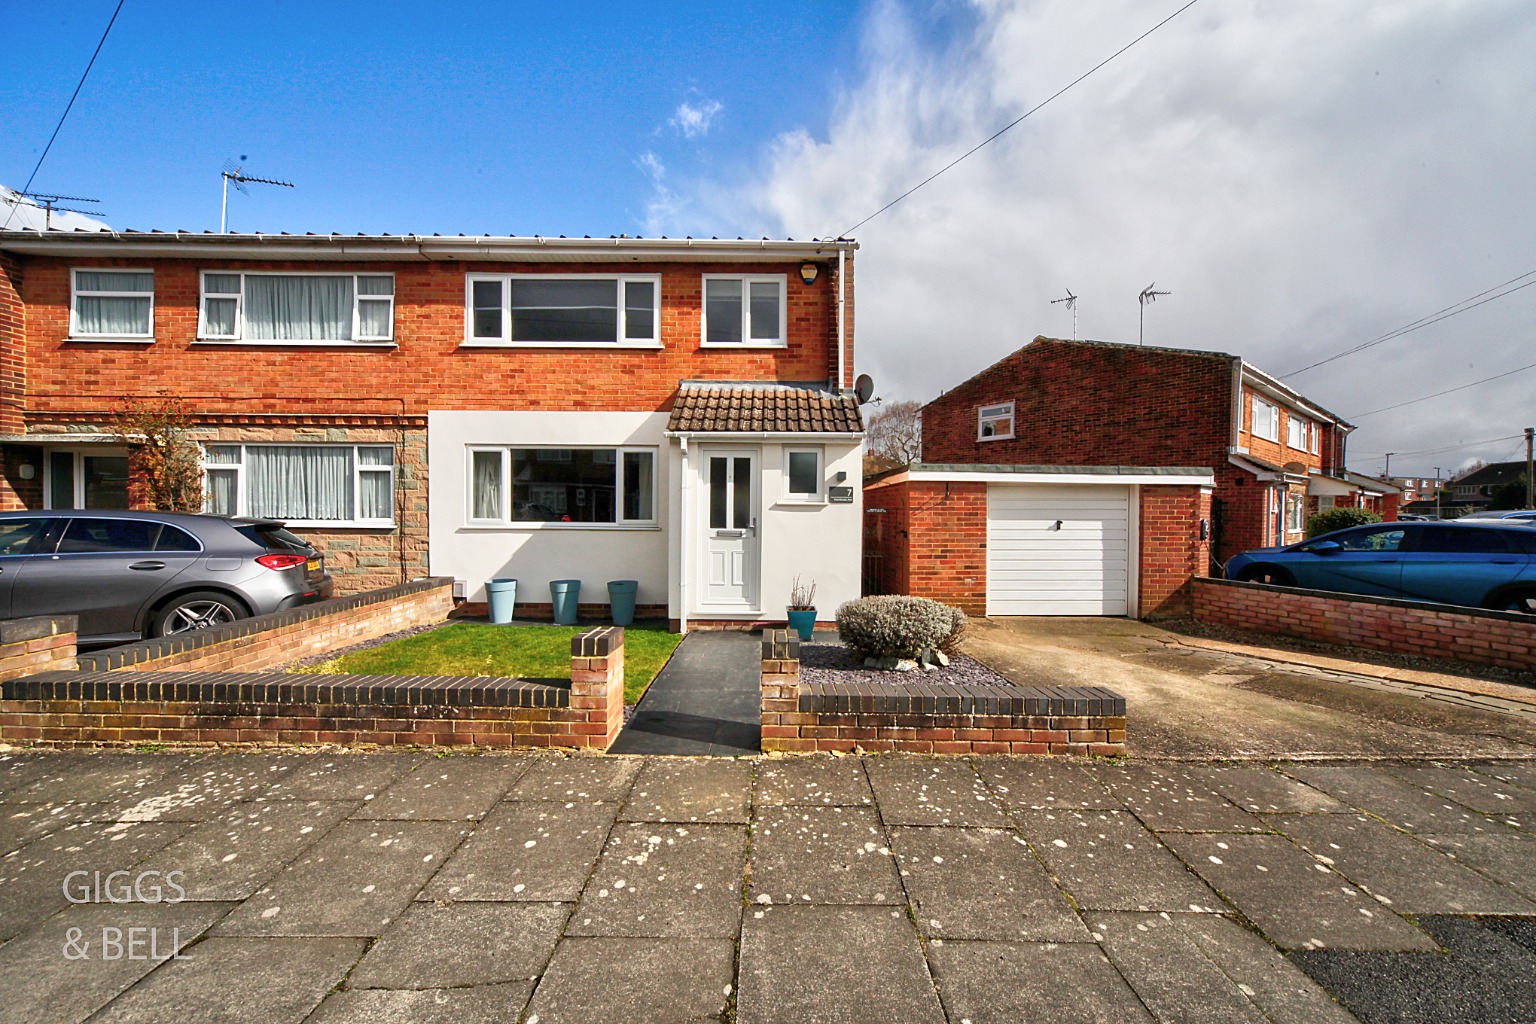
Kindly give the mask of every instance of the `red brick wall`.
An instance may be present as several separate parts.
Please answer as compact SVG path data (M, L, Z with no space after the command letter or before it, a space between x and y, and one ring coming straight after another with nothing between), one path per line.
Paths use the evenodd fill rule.
M1191 608L1191 582L1194 577L1207 575L1210 555L1210 543L1199 538L1199 522L1210 518L1211 497L1210 490L1196 486L1143 487L1140 492L1140 559L1138 585L1138 610L1142 619L1190 614Z
M864 489L864 552L866 559L874 559L871 592L885 594L909 594L910 579L908 562L909 548L907 541L910 528L908 509L908 483L877 483Z
M12 254L0 253L0 433L18 433L22 431L26 388L26 313L22 300L22 269L19 260Z
M1193 586L1195 617L1203 621L1329 643L1518 669L1536 668L1536 621L1526 615L1367 597L1344 597L1323 592L1220 580L1196 580Z
M0 680L22 677L48 671L73 670L77 667L77 637L74 616L54 617L40 616L0 621Z
M910 482L902 486L906 493L904 536L898 529L896 544L905 543L905 588L899 592L930 598L962 609L973 616L986 614L987 483L951 483Z
M1278 441L1255 435L1252 431L1252 400L1255 390L1245 385L1242 390L1242 422L1238 441L1239 447L1245 448L1255 457L1276 465L1298 462L1303 464L1314 473L1325 467L1324 454L1328 442L1325 437L1318 454L1289 447L1288 442L1288 424L1293 415L1313 423L1318 422L1311 418L1295 414L1277 399L1262 395L1261 399L1279 407ZM1332 431L1324 430L1325 436Z

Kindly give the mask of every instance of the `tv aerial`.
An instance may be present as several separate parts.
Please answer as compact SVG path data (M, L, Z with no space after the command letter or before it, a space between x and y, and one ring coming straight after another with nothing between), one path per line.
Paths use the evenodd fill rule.
M100 200L84 197L28 192L14 192L17 197L26 197L45 210L45 230L51 230L51 217L54 212L70 212L99 217L105 216L104 211L97 209L80 209L76 207L57 205L61 202L98 204Z
M222 192L220 234L227 233L227 209L229 185L233 182L237 191L247 195L246 183L257 183L292 188L296 187L293 183L272 179L265 179L244 174L243 163L238 165L231 161L227 161L221 173L223 181ZM246 158L243 154L240 158L243 162Z
M1055 300L1051 300L1051 304L1065 304L1067 309L1072 313L1073 327L1072 336L1072 340L1077 340L1077 296L1072 293L1069 288L1066 291L1066 296Z
M1155 281L1141 291L1138 295L1138 301L1141 307L1140 311L1138 344L1144 344L1144 322L1145 308L1155 301L1156 297L1170 295L1171 291L1155 291Z

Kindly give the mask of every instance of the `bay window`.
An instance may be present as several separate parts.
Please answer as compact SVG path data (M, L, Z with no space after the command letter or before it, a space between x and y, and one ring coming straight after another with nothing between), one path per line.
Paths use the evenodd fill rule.
M72 303L70 333L73 338L131 339L153 339L154 271L77 269L72 272Z
M583 276L505 275L469 274L466 280L466 341L475 344L539 345L606 345L652 347L659 344L660 300L660 275Z
M392 274L301 274L225 272L209 271L203 273L199 338L211 340L286 343L386 342L392 340L395 284Z
M781 346L786 344L785 276L781 275L742 276L704 275L703 344L709 345Z
M278 519L291 524L393 526L394 517L394 450L392 446L350 445L210 444L204 449L205 511L213 514Z
M655 448L550 448L473 446L469 450L469 487L468 522L479 525L544 523L567 524L652 525L656 523Z

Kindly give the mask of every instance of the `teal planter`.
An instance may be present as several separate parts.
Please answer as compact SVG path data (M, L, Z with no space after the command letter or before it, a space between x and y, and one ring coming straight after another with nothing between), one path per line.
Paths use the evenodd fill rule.
M578 604L581 584L581 580L555 580L550 583L554 620L557 625L575 625L577 621Z
M490 618L493 624L508 624L513 620L514 614L517 580L513 578L488 579L486 587Z
M634 619L638 586L638 582L633 580L610 580L607 585L610 599L611 619L614 626L631 626Z
M789 627L797 632L799 639L803 641L812 641L817 614L815 609L809 609L799 610L791 609L787 611Z

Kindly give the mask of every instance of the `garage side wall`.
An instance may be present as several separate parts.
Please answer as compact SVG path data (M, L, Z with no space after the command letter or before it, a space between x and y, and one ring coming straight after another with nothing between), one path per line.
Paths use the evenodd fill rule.
M971 615L986 615L987 483L906 482L869 488L865 496L866 508L885 508L885 513L865 513L881 517L878 551L880 555L882 587L884 591L925 597L960 608Z
M1192 614L1192 578L1209 575L1210 541L1200 539L1199 522L1211 517L1211 491L1197 486L1141 487L1140 500L1140 545L1138 611L1141 618L1169 617Z

